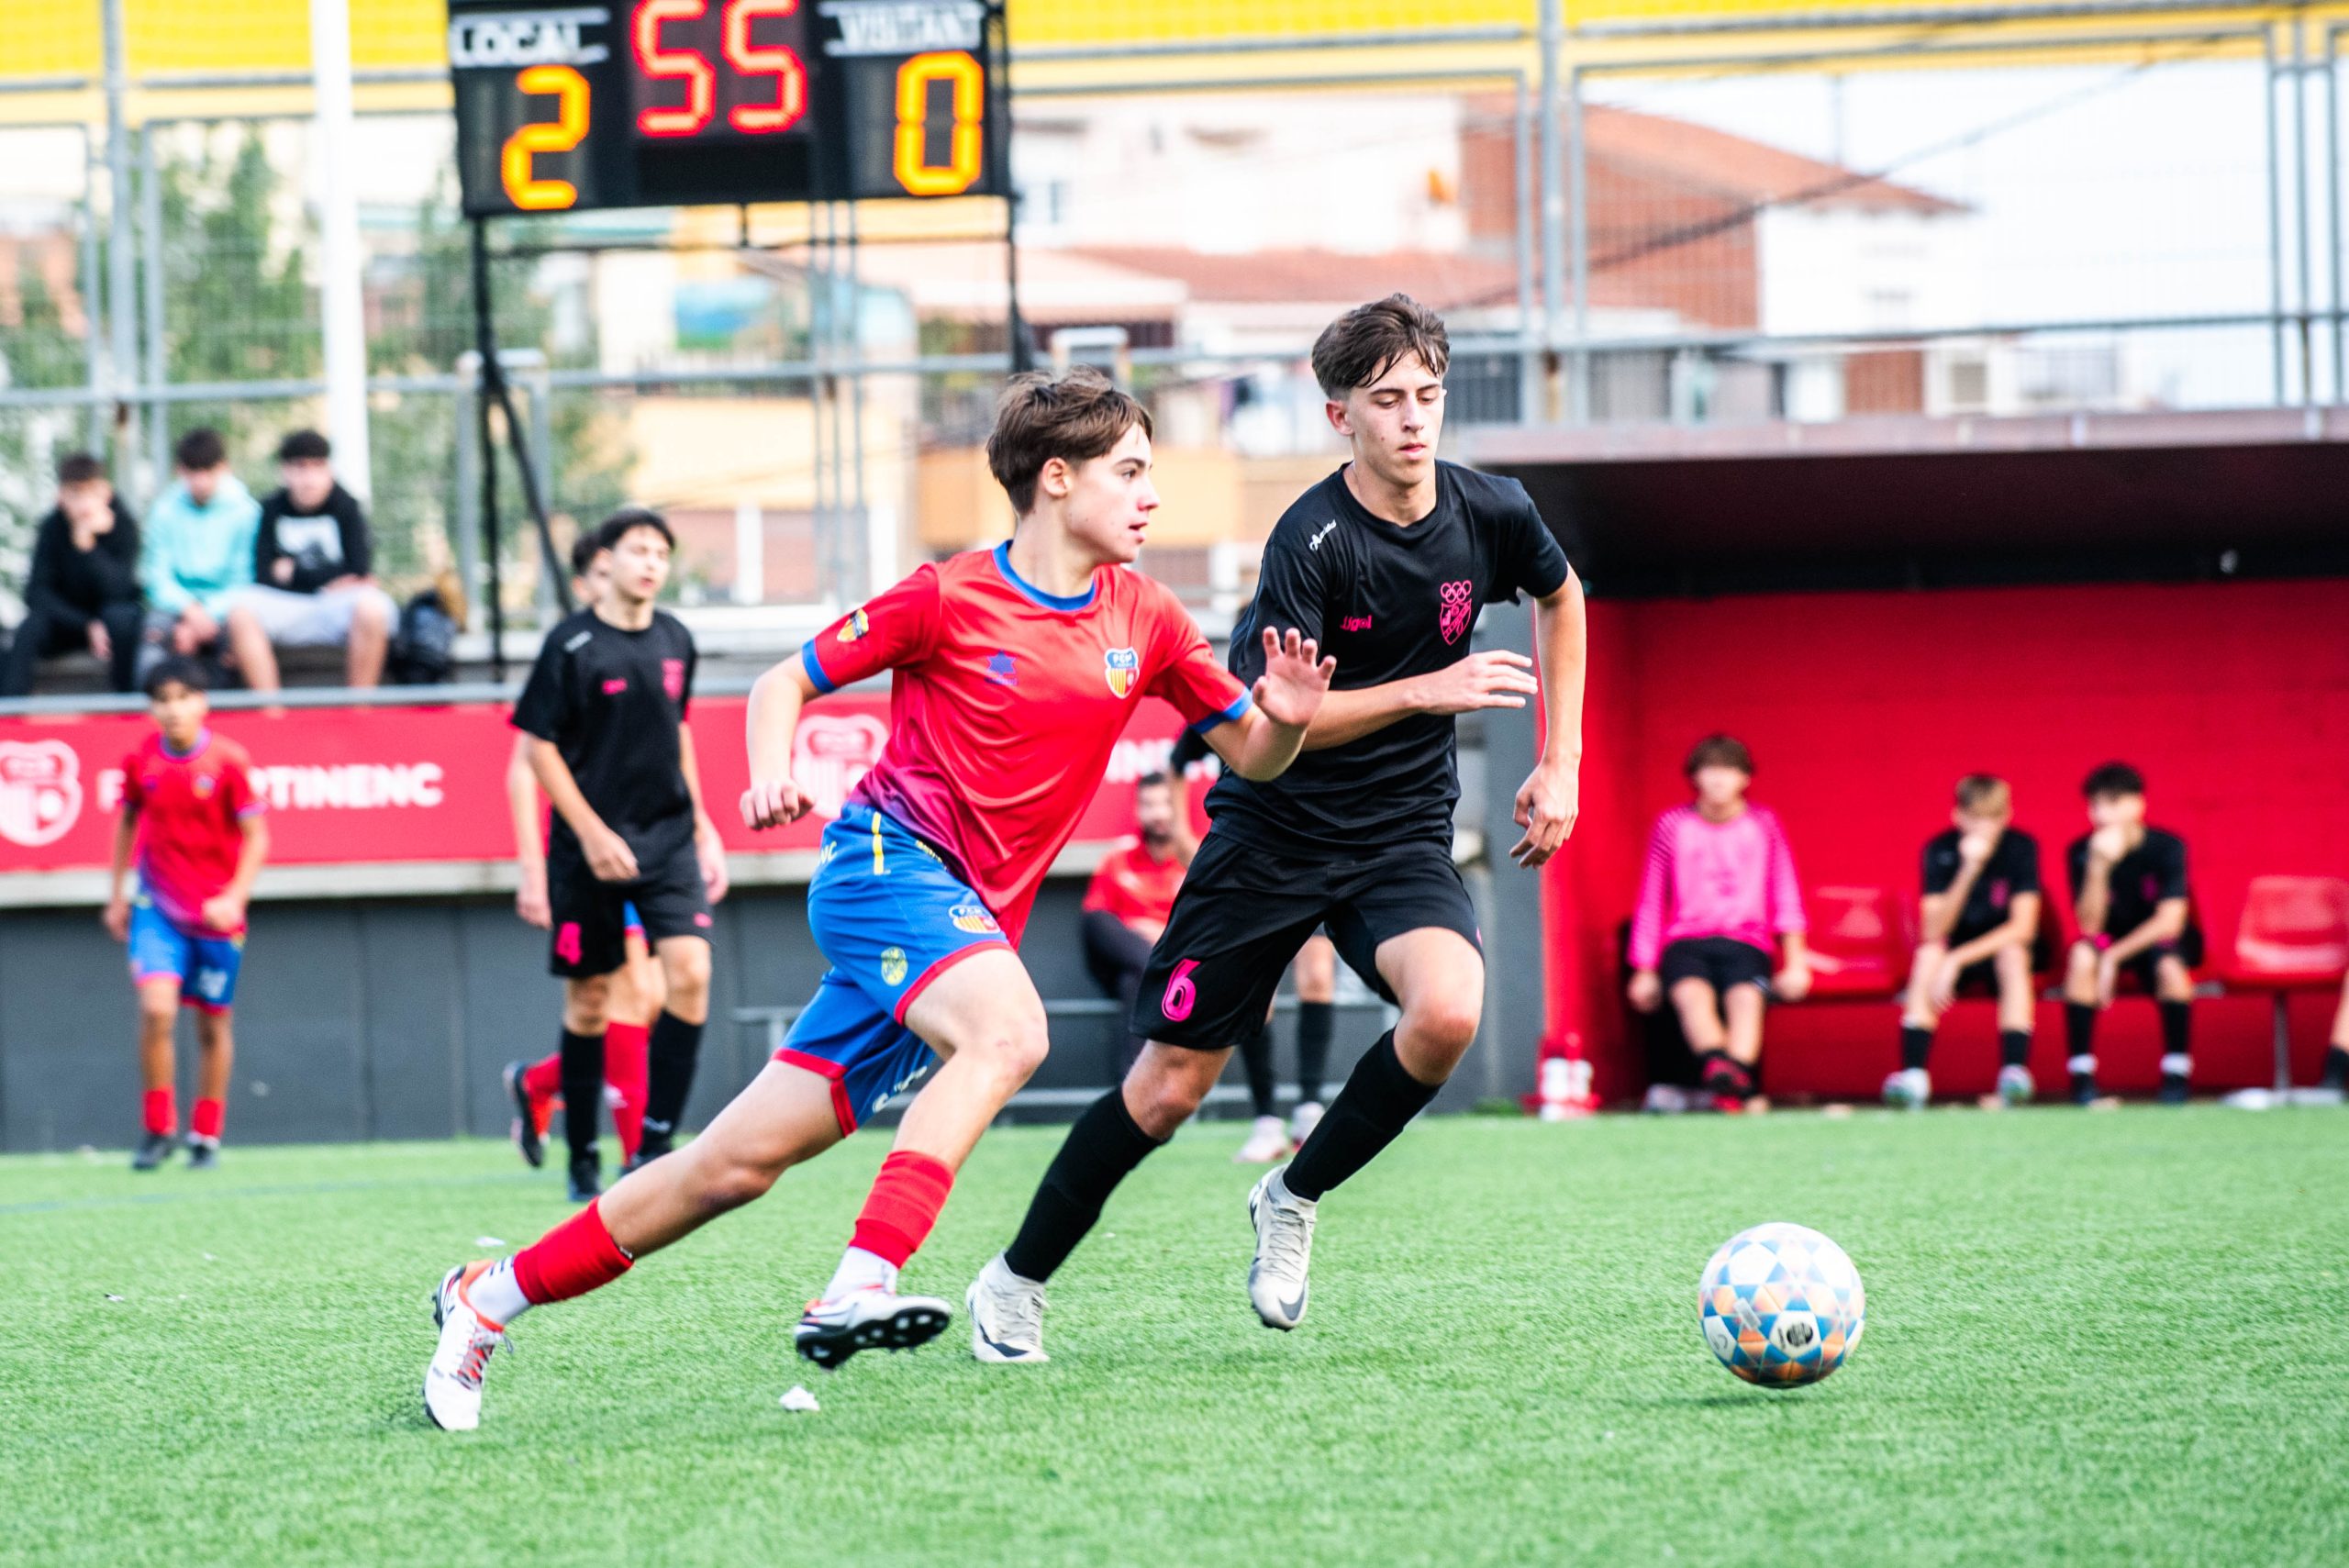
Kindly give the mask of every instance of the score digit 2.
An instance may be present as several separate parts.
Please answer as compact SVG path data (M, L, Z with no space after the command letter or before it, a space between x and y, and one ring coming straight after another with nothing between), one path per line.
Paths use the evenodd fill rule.
M929 197L960 195L978 180L983 170L983 126L985 108L985 78L979 62L967 51L933 51L908 57L897 72L894 173L908 195ZM929 106L932 83L951 83L952 125L947 162L940 166L928 161Z
M527 68L517 74L516 84L524 95L554 95L557 98L556 117L551 121L536 121L520 126L502 145L500 162L501 182L515 208L524 211L566 210L577 202L577 188L568 181L536 176L532 161L536 154L571 152L587 136L590 121L590 91L586 80L572 66L543 64Z

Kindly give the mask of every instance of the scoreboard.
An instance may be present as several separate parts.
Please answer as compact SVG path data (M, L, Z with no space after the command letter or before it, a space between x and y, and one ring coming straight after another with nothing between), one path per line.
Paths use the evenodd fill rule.
M603 5L531 3L528 0L451 0L449 35L463 212L470 217L640 206L1005 195L1003 163L993 140L1009 129L992 47L1001 37L1003 0L614 0Z

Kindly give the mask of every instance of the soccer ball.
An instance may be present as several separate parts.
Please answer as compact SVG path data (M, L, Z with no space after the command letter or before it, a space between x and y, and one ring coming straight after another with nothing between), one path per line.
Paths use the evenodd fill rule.
M1789 1223L1773 1221L1732 1236L1710 1257L1699 1284L1699 1324L1705 1341L1725 1367L1749 1383L1780 1388L1817 1383L1839 1369L1857 1347L1865 1326L1865 1291L1855 1267L1837 1243L1813 1229Z

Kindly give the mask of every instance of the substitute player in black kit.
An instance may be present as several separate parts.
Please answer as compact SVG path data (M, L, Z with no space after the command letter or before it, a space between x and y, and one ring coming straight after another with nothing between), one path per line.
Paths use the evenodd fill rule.
M2096 768L2082 784L2092 831L2071 843L2065 856L2079 936L2069 951L2064 990L2073 1099L2083 1106L2099 1106L2094 1039L2099 1015L2112 1005L2119 975L2132 972L2157 1004L2164 1043L2158 1098L2165 1104L2185 1104L2189 1095L2192 968L2202 961L2204 939L2193 917L2186 844L2176 834L2146 825L2145 781L2134 767L2116 761Z
M1453 716L1544 696L1545 745L1516 799L1520 865L1542 865L1571 832L1577 810L1586 630L1580 584L1520 484L1436 462L1449 345L1440 317L1401 295L1349 311L1322 333L1311 357L1333 427L1352 443L1352 461L1291 506L1269 538L1252 607L1233 630L1232 670L1244 683L1259 673L1256 628L1297 626L1337 658L1336 676L1297 762L1280 780L1254 784L1227 773L1207 797L1211 824L1144 975L1130 1029L1151 1041L1122 1084L1083 1113L1049 1170L1017 1237L970 1287L974 1354L983 1362L1041 1362L1044 1283L1096 1222L1111 1190L1197 1109L1237 1043L1260 1028L1280 977L1303 942L1325 922L1341 958L1402 1013L1398 1024L1367 1051L1290 1163L1260 1180L1248 1200L1257 1240L1248 1294L1266 1327L1292 1329L1306 1313L1310 1246L1319 1200L1372 1160L1438 1092L1476 1036L1484 986L1480 929L1452 855L1458 792ZM1538 599L1542 685L1523 654L1470 651L1479 607L1524 592Z
M727 873L718 832L703 806L687 712L697 654L684 625L653 606L668 574L674 535L658 513L628 507L604 521L596 537L613 562L609 590L598 603L566 618L549 634L512 717L515 727L534 737L529 761L553 811L547 854L552 973L567 982L561 1052L572 1199L587 1202L601 1190L596 1114L603 1098L604 1040L609 977L626 962L624 907L632 902L665 973L667 999L651 1031L649 1084L638 1164L667 1152L690 1088L707 1008L712 904L726 893Z

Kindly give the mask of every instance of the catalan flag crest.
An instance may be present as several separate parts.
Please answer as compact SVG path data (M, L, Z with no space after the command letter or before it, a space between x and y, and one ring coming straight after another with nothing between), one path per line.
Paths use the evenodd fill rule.
M1105 651L1105 674L1109 688L1115 696L1124 698L1133 688L1138 676L1139 660L1135 650L1130 647L1109 649Z

